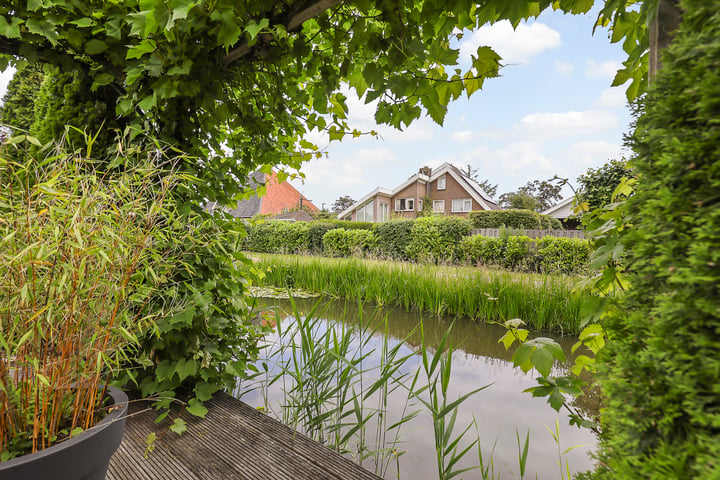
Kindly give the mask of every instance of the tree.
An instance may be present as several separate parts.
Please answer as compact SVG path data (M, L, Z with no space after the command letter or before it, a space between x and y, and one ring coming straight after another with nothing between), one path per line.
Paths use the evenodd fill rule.
M441 125L450 101L477 92L486 78L498 76L501 58L488 46L479 47L467 69L458 69L460 31L507 18L514 26L551 6L572 13L585 13L593 4L585 0L514 2L511 9L505 0L489 0L478 6L473 1L417 0L385 1L300 0L191 2L187 0L154 0L118 2L55 0L47 2L11 0L0 7L0 69L11 63L40 61L59 66L63 72L76 71L93 93L105 87L112 93L103 112L105 125L116 118L122 131L127 126L152 133L163 141L193 155L197 160L186 160L185 170L203 179L206 186L197 188L196 197L231 204L232 196L242 190L233 179L246 177L260 165L284 165L294 169L320 151L303 137L313 131L327 131L333 141L359 132L347 124L347 107L342 89L347 84L366 102L378 100L375 115L377 122L402 128L425 113ZM639 25L634 35L643 34L644 15L633 15L631 23ZM613 20L614 8L606 8L601 19ZM622 18L624 29L629 19Z
M579 193L583 201L588 203L588 207L591 211L606 205L611 202L611 197L613 192L620 182L623 177L628 178L634 177L633 173L627 163L626 159L617 160L613 159L597 169L589 169L577 179L580 185L580 189Z
M539 203L538 200L528 193L520 192L509 192L501 195L499 199L501 207L507 209L525 209L535 211L537 211Z
M492 198L494 198L497 192L498 184L492 185L487 178L480 181L478 177L478 168L473 168L470 164L466 164L465 168L461 170L462 174L469 179L475 182Z
M354 204L356 202L348 195L339 197L333 204L332 207L332 211L336 214L338 214L345 210Z
M562 198L560 194L561 186L553 184L552 180L542 181L534 180L519 188L517 192L512 192L506 193L500 196L500 205L506 208L524 208L541 212L546 210L554 205L558 200Z
M37 93L40 89L43 82L44 76L41 65L37 64L31 64L19 69L15 74L9 83L7 91L3 99L3 103L0 107L0 123L4 124L23 131L29 131L35 121L34 100Z

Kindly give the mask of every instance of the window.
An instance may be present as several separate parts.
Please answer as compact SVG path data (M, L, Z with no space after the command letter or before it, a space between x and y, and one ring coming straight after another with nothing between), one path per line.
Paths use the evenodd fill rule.
M401 199L395 199L395 211L414 211L414 198L403 198Z
M379 221L377 222L383 222L388 220L389 218L389 204L385 203L379 203L378 216L377 220Z
M472 199L452 199L452 212L470 212L472 209Z
M445 190L446 188L446 175L442 175L442 176L438 178L437 183L437 189L440 190Z
M373 222L373 201L371 201L357 209L357 221Z
M434 201L433 202L433 213L444 213L445 209L445 201L443 200L436 200Z
M422 211L423 209L423 199L418 199L418 211Z

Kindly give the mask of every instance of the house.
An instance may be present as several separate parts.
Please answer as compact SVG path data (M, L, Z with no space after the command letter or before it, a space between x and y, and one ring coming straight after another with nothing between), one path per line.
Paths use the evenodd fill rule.
M310 216L306 212L317 212L318 208L287 181L279 182L276 172L269 174L257 171L249 177L249 187L256 189L264 184L267 192L262 196L255 195L247 199L238 202L236 208L225 210L237 218L249 218L259 215L265 215L273 218L278 217L284 219L300 221L309 221Z
M406 181L393 189L378 187L363 197L353 205L339 214L338 218L344 220L375 222L382 222L394 217L415 218L419 212L425 209L439 215L468 216L470 211L485 210L496 210L500 208L476 182L466 177L459 169L448 163L444 164L433 170L429 167L423 167ZM426 201L431 203L425 206Z
M547 215L560 220L564 228L569 230L578 229L580 225L579 219L574 212L575 204L575 197L574 195L562 200L548 209L542 212L543 215Z

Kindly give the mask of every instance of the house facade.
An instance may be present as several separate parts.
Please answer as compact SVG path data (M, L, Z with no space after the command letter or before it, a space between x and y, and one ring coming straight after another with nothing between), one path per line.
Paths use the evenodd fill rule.
M261 196L255 195L247 199L239 201L236 207L231 209L226 209L227 212L238 218L249 218L259 215L266 215L273 218L280 217L284 219L299 221L311 221L310 215L305 212L317 212L318 208L287 181L280 182L275 172L268 174L258 171L248 178L249 187L255 190L261 186L265 185L265 194Z
M406 181L393 189L379 187L367 194L353 205L338 215L338 219L347 220L374 222L376 223L386 221L393 217L415 218L425 209L439 215L468 216L471 211L484 210L496 210L500 208L477 183L463 175L461 171L449 163L445 163L438 168L423 167Z

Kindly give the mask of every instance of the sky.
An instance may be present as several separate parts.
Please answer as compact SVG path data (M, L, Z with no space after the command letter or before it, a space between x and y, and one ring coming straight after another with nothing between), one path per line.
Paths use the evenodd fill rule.
M330 142L326 136L314 133L307 138L326 152L322 158L309 161L300 170L306 177L291 182L318 207L330 208L335 200L347 194L356 201L378 187L393 189L424 166L436 167L447 161L463 169L467 164L477 170L478 178L498 185L497 195L513 191L533 180L547 180L557 175L577 186L576 178L591 168L597 168L611 159L627 155L622 143L630 120L623 87L609 87L624 57L620 44L610 44L607 31L600 28L592 35L596 12L574 16L546 10L534 21L522 23L514 31L509 23L502 22L465 34L460 44L460 66L468 66L470 55L481 45L491 45L503 58L500 77L486 80L484 87L469 99L464 95L450 104L442 127L425 115L403 131L376 125L373 118L375 103L366 104L355 96L353 91L348 92L349 126L367 132L375 129L379 134L378 139L367 135L354 139L349 136L341 142ZM0 99L13 72L0 72ZM565 186L562 196L572 195L571 190Z

